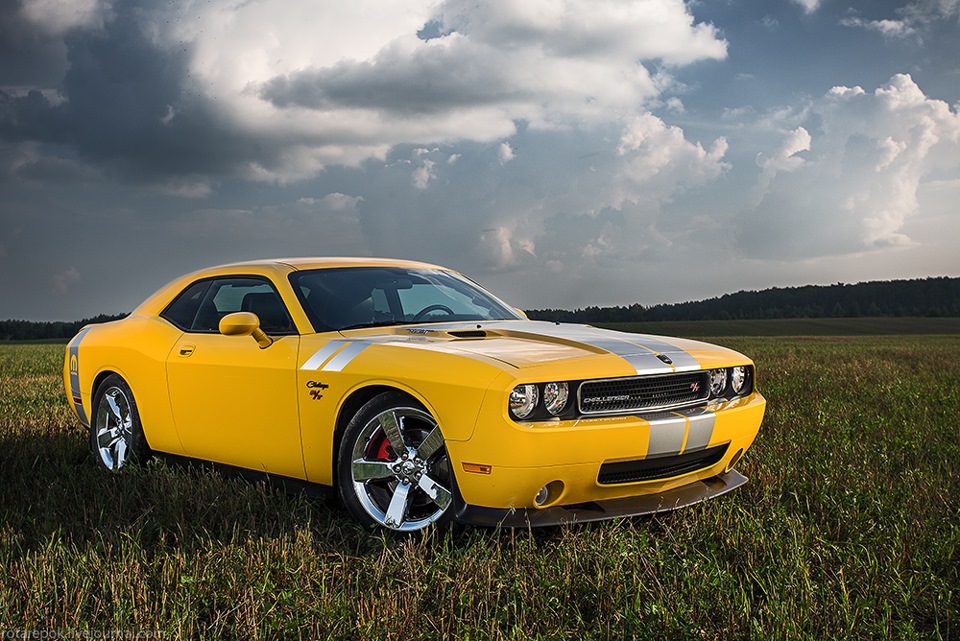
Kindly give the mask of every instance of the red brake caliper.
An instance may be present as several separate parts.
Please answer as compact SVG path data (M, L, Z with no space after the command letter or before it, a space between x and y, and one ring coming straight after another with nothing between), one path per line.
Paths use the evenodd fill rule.
M368 451L368 456L375 460L388 462L396 460L396 457L385 434L381 431L377 438L373 440Z

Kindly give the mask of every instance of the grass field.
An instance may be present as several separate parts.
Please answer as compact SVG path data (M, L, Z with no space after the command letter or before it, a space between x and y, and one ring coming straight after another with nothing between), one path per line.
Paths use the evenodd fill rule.
M922 337L725 338L717 341L754 356L769 409L759 438L739 467L752 481L728 496L669 515L528 532L469 529L406 541L362 531L336 506L210 473L199 473L158 461L115 477L97 471L88 456L86 436L66 407L59 376L63 345L8 345L0 347L0 630L6 639L21 631L151 632L164 638L555 639L663 638L670 639L960 639L960 336Z
M691 337L748 336L843 336L960 334L960 317L861 317L857 318L818 318L729 320L641 322L627 323L595 323L599 326L631 332Z

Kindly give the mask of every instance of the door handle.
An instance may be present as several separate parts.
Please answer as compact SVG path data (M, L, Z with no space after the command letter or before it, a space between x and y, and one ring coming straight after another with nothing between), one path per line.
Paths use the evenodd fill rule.
M179 356L183 357L187 357L191 356L194 352L196 346L190 345L182 345L179 350Z

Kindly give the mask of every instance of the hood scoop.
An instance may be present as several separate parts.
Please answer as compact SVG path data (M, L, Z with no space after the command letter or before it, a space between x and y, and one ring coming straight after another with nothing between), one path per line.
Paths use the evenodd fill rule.
M447 334L455 338L464 339L482 339L487 337L488 333L484 330L478 330L460 330L448 331Z

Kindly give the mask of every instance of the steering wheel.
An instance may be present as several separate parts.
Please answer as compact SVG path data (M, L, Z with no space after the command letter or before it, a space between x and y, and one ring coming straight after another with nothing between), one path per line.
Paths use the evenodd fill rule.
M452 316L456 313L448 307L442 304L432 304L422 309L414 315L412 321L418 321L420 320L433 311L443 311L448 315Z

